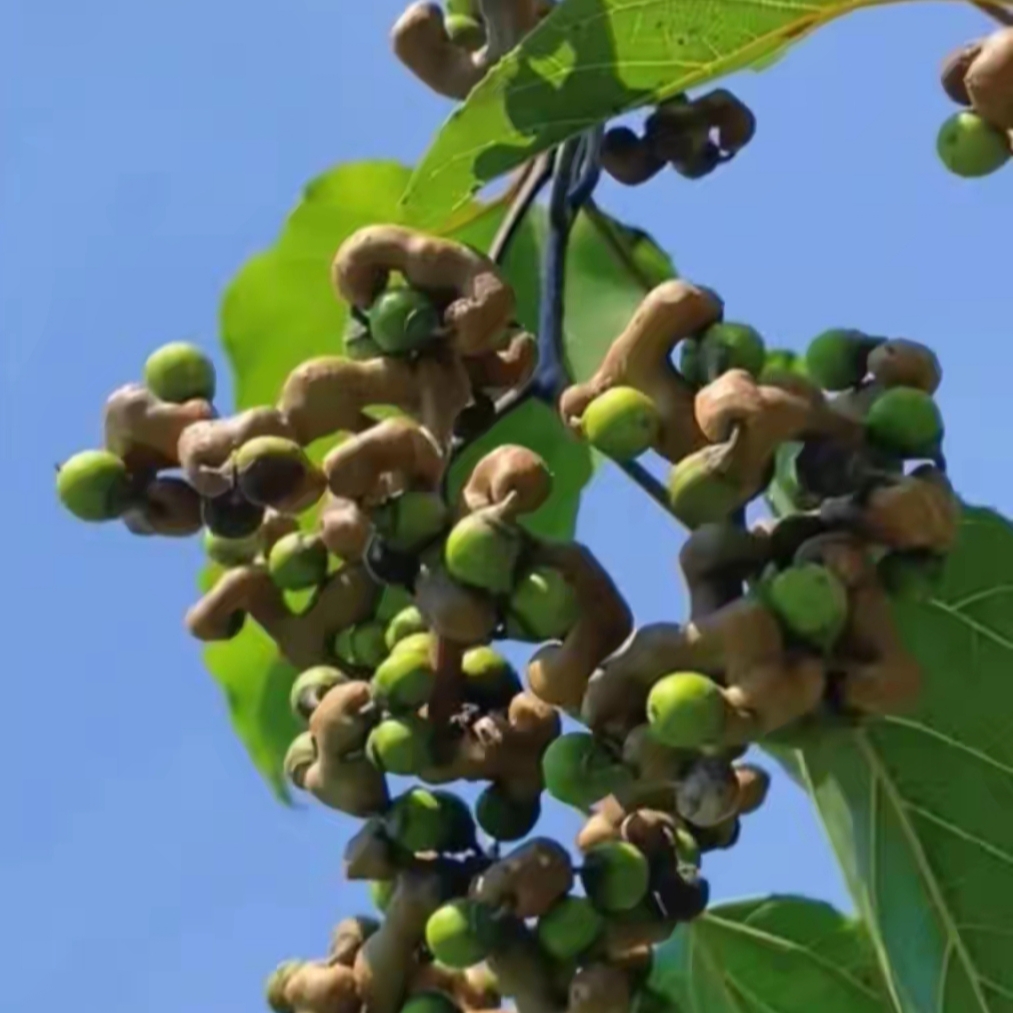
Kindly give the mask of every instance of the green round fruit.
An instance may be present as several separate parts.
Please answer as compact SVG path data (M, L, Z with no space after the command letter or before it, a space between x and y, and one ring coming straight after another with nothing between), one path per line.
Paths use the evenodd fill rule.
M258 533L244 538L226 538L206 529L203 536L203 546L205 553L210 560L224 567L234 567L252 563L260 552L261 546Z
M432 914L426 924L425 935L426 944L436 960L450 968L463 969L481 962L487 955L487 950L472 928L472 902L465 900L456 900L444 905Z
M428 628L426 621L417 607L413 605L404 609L391 619L386 628L385 635L385 642L388 650L393 651L396 646L406 638L413 635L427 632Z
M986 177L1001 168L1011 157L1009 138L1000 130L990 124L975 113L967 110L962 110L947 118L942 125L937 136L937 153L944 166L955 175L966 178Z
M537 936L542 949L556 960L567 961L577 958L594 944L604 929L604 920L587 898L572 896L561 900L539 919L537 926Z
M233 458L238 487L243 496L252 504L268 507L281 504L301 487L311 466L302 448L295 442L286 438L274 436L260 436L250 440L237 450Z
M686 382L694 388L700 388L706 384L706 379L701 351L701 342L695 338L688 338L680 342L678 371Z
M668 496L670 508L675 517L691 531L705 524L724 520L742 505L747 495L731 479L720 473L718 466L723 458L724 445L710 445L683 458L669 473Z
M154 396L165 402L182 403L197 399L212 401L216 392L216 373L213 363L200 349L191 344L183 342L173 342L160 347L148 357L144 367L144 383Z
M637 906L647 894L650 875L649 864L644 854L632 844L620 840L596 845L587 852L581 872L581 880L588 898L595 908L605 913L615 913L629 910Z
M400 1013L461 1013L460 1008L447 996L440 992L431 991L417 993L409 996L400 1009Z
M451 792L434 789L432 793L439 803L444 836L440 846L443 851L451 853L458 853L474 848L476 843L476 825L470 809L466 802Z
M475 814L479 827L493 840L504 842L517 841L528 835L537 824L541 811L541 804L538 796L522 801L515 800L496 783L490 785L481 793L476 802Z
M700 342L700 353L705 382L710 382L730 369L742 369L757 377L765 365L766 353L765 342L757 330L746 324L722 321L712 325L703 335Z
M396 651L378 665L371 681L374 697L391 712L412 712L428 701L434 682L434 672L427 653L415 651Z
M939 409L931 395L912 387L894 387L882 393L873 403L866 417L866 431L871 441L886 451L906 457L932 457L938 450L944 434L944 423Z
M695 749L718 742L724 730L727 714L727 706L720 687L707 676L691 672L679 672L664 677L653 686L648 697L647 713L652 735L663 744L680 749Z
M371 900L375 908L381 913L385 913L393 895L396 884L394 880L375 880L370 882L369 889Z
M352 629L351 649L356 663L366 668L375 669L385 660L389 653L387 648L385 639L386 629L383 623L374 620L355 625Z
M400 613L414 604L413 596L407 589L397 585L386 585L381 594L375 613L375 619L388 624Z
M515 582L515 572L522 546L521 536L515 529L480 515L468 515L457 523L448 536L444 550L445 566L451 577L465 585L501 595L509 593Z
M415 854L440 850L444 845L448 832L445 817L445 808L435 794L423 788L415 787L394 799L384 816L384 825L390 838L407 851Z
M498 652L486 645L469 649L462 658L462 672L464 676L464 697L468 701L490 710L504 708L522 688L521 682L513 666Z
M58 496L63 506L78 519L90 522L100 522L112 520L121 516L128 504L131 483L127 467L121 458L105 450L90 450L75 454L58 468L56 483Z
M624 765L619 762L589 733L575 732L561 735L548 745L542 757L542 767L546 790L559 801L583 810L628 784L633 775Z
M421 491L406 491L378 508L372 516L376 529L390 548L402 552L413 552L439 535L447 525L448 509L442 497L437 493Z
M475 18L465 15L458 15L450 14L445 19L445 25L448 35L453 43L470 51L478 50L485 44L486 36L482 26Z
M848 616L848 600L847 591L839 579L828 568L816 563L800 563L787 568L774 576L767 584L765 594L767 602L791 633L823 649L829 649L840 635Z
M318 586L327 576L329 559L327 549L316 535L303 532L294 532L280 538L272 547L268 556L268 569L274 583L282 589L296 591Z
M290 694L290 707L294 715L308 721L311 714L319 704L323 696L332 688L347 681L346 675L333 666L318 665L304 671L294 681Z
M371 337L383 353L390 355L403 355L420 349L435 338L440 327L440 315L433 303L424 293L412 288L394 288L381 293L369 311L369 326Z
M366 743L366 756L381 771L395 775L406 776L416 775L433 763L431 744L431 727L420 720L408 717L404 718L390 718L383 721L372 730Z
M574 590L557 569L548 567L536 567L523 575L515 587L508 606L508 621L512 620L523 639L538 642L564 638L579 618L579 607Z
M645 452L657 441L660 429L660 415L652 399L647 395L632 387L621 386L611 388L592 400L585 410L581 419L581 428L589 443L601 453L619 462L631 461Z
M436 637L430 632L419 632L407 636L397 642L391 653L396 655L406 652L421 653L431 657Z
M806 352L806 367L809 374L823 389L830 391L842 391L858 385L866 375L868 357L877 342L859 330L840 328L832 328L823 332L811 341Z

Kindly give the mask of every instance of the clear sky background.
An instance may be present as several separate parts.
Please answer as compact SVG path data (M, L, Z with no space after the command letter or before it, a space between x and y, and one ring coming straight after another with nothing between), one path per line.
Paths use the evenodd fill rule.
M333 921L366 905L363 891L340 882L340 857L352 823L316 806L287 811L274 801L230 731L222 699L181 626L200 559L198 545L132 539L120 527L85 527L59 512L53 493L53 464L98 440L101 404L110 389L138 375L147 352L165 341L188 337L215 351L218 295L242 260L271 241L304 182L339 161L376 157L415 161L450 106L419 87L387 54L387 31L402 7L398 0L180 0L161 2L8 0L0 6L0 509L4 524L2 811L0 835L0 937L7 1009L139 1013L243 1013L261 1008L262 979L280 958L321 953ZM964 3L914 3L858 14L825 29L764 75L742 74L733 85L759 116L757 139L735 163L696 185L667 174L637 191L604 184L598 200L611 210L653 231L685 275L721 290L731 317L753 321L772 344L799 347L825 326L848 325L928 342L940 353L947 373L940 394L954 479L968 500L1009 509L1013 498L1008 397L1013 343L1010 230L1013 167L979 183L956 180L934 161L935 133L950 109L936 80L943 54L989 27L985 17ZM738 849L707 861L717 898L793 890L849 904L821 831L800 792L779 777L765 811L749 818ZM579 534L599 550L643 620L682 617L685 608L675 558L681 536L654 506L610 471L588 491ZM570 836L574 821L553 814L545 829Z

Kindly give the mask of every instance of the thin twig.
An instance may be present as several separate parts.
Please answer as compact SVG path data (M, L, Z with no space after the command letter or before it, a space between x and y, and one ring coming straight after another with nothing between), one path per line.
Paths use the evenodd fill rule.
M639 486L669 514L671 514L671 510L668 493L666 487L646 469L643 465L636 461L617 462L619 466L631 480Z
M1005 5L998 3L991 3L986 0L972 0L972 5L1000 24L1006 26L1013 26L1013 13Z
M495 263L502 264L513 240L536 198L551 176L552 160L551 153L542 153L529 163L515 191L509 208L489 248L488 255Z

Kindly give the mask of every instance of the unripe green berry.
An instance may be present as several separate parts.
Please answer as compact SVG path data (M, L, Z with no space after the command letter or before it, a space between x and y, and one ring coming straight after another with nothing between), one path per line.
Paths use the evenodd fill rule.
M381 913L385 913L393 895L396 884L394 880L376 880L370 882L369 889L371 900L375 908Z
M705 385L707 381L704 369L700 340L696 338L688 338L680 342L678 371L686 382L694 388L699 388Z
M604 929L605 921L588 899L583 897L571 896L562 899L537 921L537 936L542 949L556 960L567 961L577 958L594 944Z
M595 908L604 913L615 913L629 910L636 907L645 897L648 889L650 875L649 864L643 853L633 845L622 841L614 841L600 844L590 849L585 856L581 879L588 898Z
M937 139L937 153L944 166L955 175L966 178L976 178L990 175L1005 165L1011 156L1009 137L1000 130L990 124L972 111L962 110L947 118L941 126Z
M393 713L414 711L428 701L434 682L434 672L427 652L399 651L392 654L379 664L371 682L375 698Z
M402 641L407 637L415 634L427 632L427 623L418 608L414 606L409 606L393 617L386 627L385 638L387 649L391 652Z
M366 753L369 760L381 771L399 776L414 776L432 764L431 727L417 718L406 717L398 719L392 718L383 721L372 730L366 743Z
M768 583L764 591L764 598L790 632L824 650L828 650L840 635L847 620L848 612L847 591L839 579L828 568L816 563L800 563L787 568L774 576Z
M445 25L448 35L453 43L470 51L478 50L485 44L486 36L482 26L475 18L465 15L458 15L450 14L445 19Z
M766 352L764 340L756 329L746 324L721 321L710 326L700 339L700 352L704 381L709 383L730 369L742 369L757 377L765 364Z
M507 594L514 585L516 569L522 546L521 534L511 527L481 515L474 514L465 517L454 526L447 539L444 550L445 567L450 576L462 584L497 594Z
M504 709L522 688L520 680L512 665L498 652L487 646L479 646L466 651L462 659L463 691L465 699L487 710Z
M546 790L559 801L583 810L625 786L632 780L632 773L609 753L592 735L582 732L562 734L549 744L542 756L542 767Z
M298 591L318 586L326 578L328 570L328 551L317 536L303 532L294 532L280 538L272 547L268 556L268 570L275 584L285 590Z
M692 672L680 672L666 676L654 685L648 697L647 713L652 735L662 744L679 749L694 749L718 743L723 733L727 717L727 705L720 687L710 677Z
M395 799L384 816L384 826L390 838L407 851L415 854L441 850L447 837L447 828L444 818L444 810L435 794L421 787L413 787Z
M403 552L412 552L431 541L443 531L447 524L449 510L439 493L408 490L383 505L374 512L373 521L377 531L391 549Z
M369 326L372 339L385 355L404 355L422 348L436 337L440 326L440 315L431 300L424 293L412 288L394 288L381 293L369 311Z
M605 391L588 404L581 419L581 428L588 442L601 453L619 462L630 461L643 454L656 442L660 429L660 416L652 398L633 387L619 386Z
M297 677L290 692L290 706L294 715L308 721L310 716L323 697L330 689L347 681L346 677L342 671L331 666L319 665L306 670Z
M477 842L475 821L467 803L456 795L448 791L435 790L430 793L437 799L440 807L443 838L439 846L442 851L449 853L460 853L474 848Z
M515 587L508 606L508 628L512 634L521 634L515 638L537 642L564 638L576 622L579 615L579 608L575 592L559 570L548 567L536 567L523 575Z
M400 654L404 652L415 652L431 656L436 638L431 632L419 632L407 636L400 640L391 651L392 654Z
M58 496L63 506L78 519L90 522L101 522L120 517L128 505L130 490L130 477L125 463L117 456L105 450L88 450L76 454L59 466L56 482Z
M865 419L866 431L871 441L885 451L904 457L930 457L937 453L944 434L944 423L939 409L931 395L915 388L898 386L883 392L872 404Z
M724 449L722 445L709 445L683 458L669 473L668 486L668 498L672 514L686 527L693 530L704 524L724 520L748 499L748 491L744 492L733 480L721 472L720 467Z
M216 375L214 366L210 359L196 346L183 342L173 342L160 347L148 357L144 369L144 383L154 396L165 402L182 403L197 399L212 401L216 392Z
M205 530L203 537L203 545L205 553L213 562L225 567L232 567L244 565L251 563L255 560L261 549L260 539L257 534L243 538L225 538L209 530Z
M501 786L494 783L490 785L481 793L476 802L475 815L479 826L491 839L502 842L510 842L519 840L531 832L537 824L541 811L540 799L536 796L523 800L518 800L510 796Z
M437 961L451 968L460 969L468 968L484 960L487 955L487 950L478 937L473 928L472 902L467 900L457 900L444 905L431 915L426 925L425 936L427 946Z
M830 391L842 391L858 385L866 375L869 354L879 342L856 329L832 328L823 332L811 341L806 352L806 367L809 374L823 389Z

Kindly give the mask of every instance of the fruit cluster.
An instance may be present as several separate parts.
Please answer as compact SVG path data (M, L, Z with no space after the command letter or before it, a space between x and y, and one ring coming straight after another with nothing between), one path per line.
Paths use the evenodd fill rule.
M1002 27L988 36L965 45L948 56L943 65L941 79L944 90L951 100L964 108L947 119L940 129L937 141L938 154L945 167L958 176L973 178L989 175L1005 165L1013 153L1013 27Z
M366 821L345 849L347 878L370 881L384 921L345 921L326 960L284 964L269 981L269 1002L284 1013L389 1013L496 1008L507 997L524 1013L622 1011L642 992L654 945L707 906L700 855L736 843L743 817L763 803L768 777L740 759L751 742L829 710L857 717L905 707L918 691L919 670L893 626L887 595L930 579L956 536L958 505L943 472L938 361L920 344L837 329L816 337L803 358L768 349L755 328L727 321L718 295L680 279L650 291L591 379L564 390L557 407L572 432L621 462L653 449L670 463L670 511L692 531L679 557L690 598L690 621L638 628L617 586L585 545L536 538L523 522L553 494L545 461L523 446L501 445L480 459L456 496L448 493L447 474L467 413L527 384L536 363L536 343L513 324L514 294L493 263L469 248L394 226L363 228L334 257L334 289L353 308L345 354L305 361L286 378L276 404L221 419L211 406L215 377L206 358L190 346L167 346L148 360L144 383L117 390L106 407L106 449L72 457L58 475L59 496L76 515L93 522L122 516L135 531L184 534L202 529L218 578L186 617L189 630L202 641L229 640L252 617L297 670L290 706L306 727L289 748L284 767L291 783L331 808ZM580 866L561 844L535 833L544 792L587 816L576 843ZM522 678L491 645L503 638L538 644ZM746 529L743 508L765 492L782 519ZM447 787L460 781L481 785L474 811ZM390 777L412 778L411 786L392 796Z

